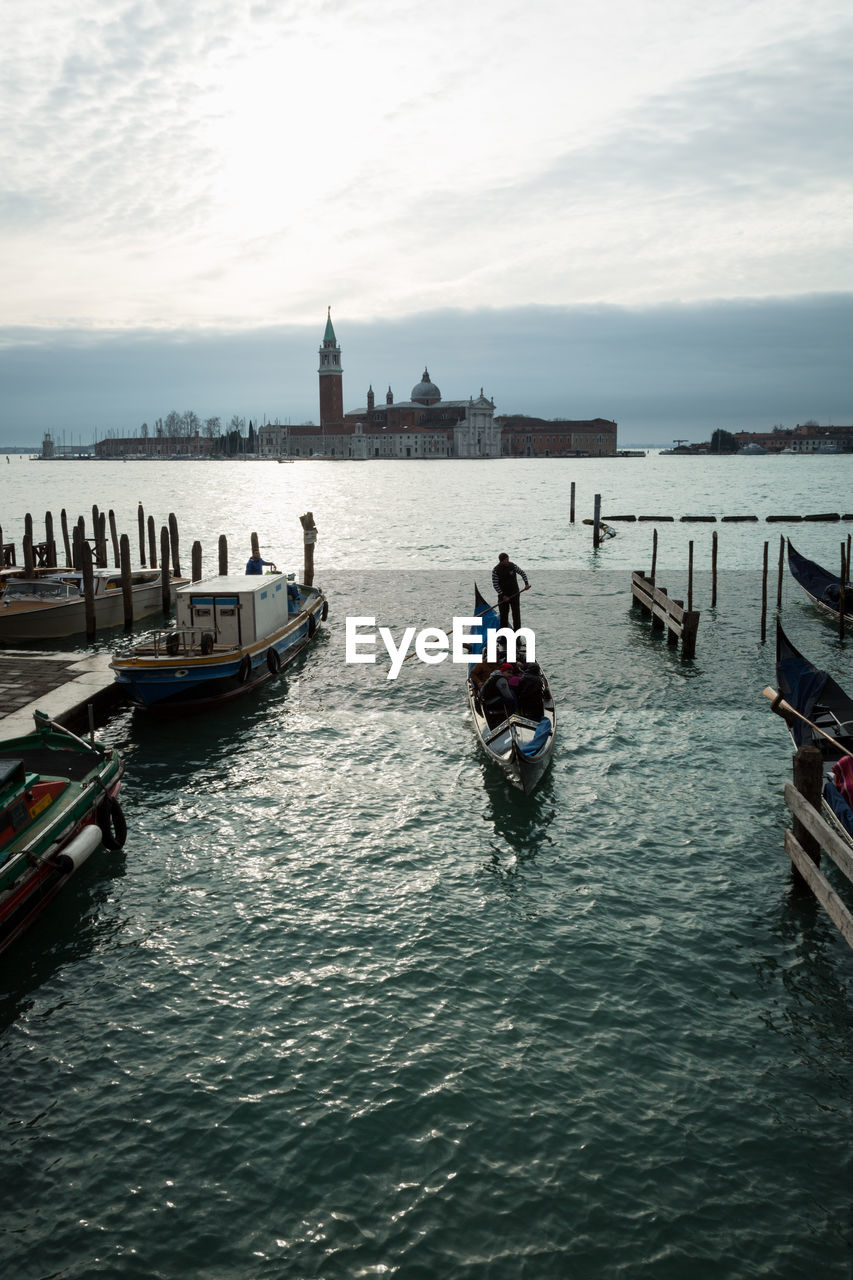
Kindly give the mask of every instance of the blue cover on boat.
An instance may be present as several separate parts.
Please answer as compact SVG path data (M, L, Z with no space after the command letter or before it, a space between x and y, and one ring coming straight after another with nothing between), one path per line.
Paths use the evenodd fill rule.
M849 833L853 836L853 810L835 786L831 780L827 779L824 784L823 794L834 814Z
M534 733L532 740L526 745L519 744L519 749L521 753L527 756L532 756L538 753L542 749L551 733L551 722L547 717L543 717L539 722Z

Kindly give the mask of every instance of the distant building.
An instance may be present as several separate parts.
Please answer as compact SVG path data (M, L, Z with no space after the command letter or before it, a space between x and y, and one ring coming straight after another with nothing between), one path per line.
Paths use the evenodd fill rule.
M368 389L365 406L343 413L343 374L341 355L329 312L320 352L319 381L320 426L267 424L258 429L260 456L317 457L351 459L384 458L495 458L501 456L501 438L494 419L494 402L485 396L482 389L477 399L444 400L426 368L420 381L413 388L409 399L396 403L389 385L384 402L377 405L372 386Z
M773 453L788 452L810 454L824 451L853 452L853 426L830 426L822 427L812 423L799 425L792 429L777 427L769 432L733 432L734 438L740 449L753 444L763 447L764 451Z
M609 457L617 454L617 423L599 418L592 420L551 420L514 415L496 419L501 432L503 455L514 457Z
M370 458L459 458L616 456L617 424L601 418L589 421L550 421L519 416L496 418L494 401L486 396L482 388L477 398L445 400L426 369L406 400L396 401L389 385L383 402L377 403L372 385L368 388L365 404L351 411L343 411L343 373L341 353L329 312L320 350L319 377L320 426L267 424L258 429L259 455L266 457L365 459Z

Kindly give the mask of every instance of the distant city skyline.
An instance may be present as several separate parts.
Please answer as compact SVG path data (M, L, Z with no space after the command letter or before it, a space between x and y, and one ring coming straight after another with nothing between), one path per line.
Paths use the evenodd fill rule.
M347 409L362 403L368 385L412 386L426 363L449 396L477 395L482 385L500 413L615 418L625 445L803 419L853 420L846 368L853 335L849 86L853 61L853 13L833 0L710 0L700 8L656 0L603 0L594 8L543 0L520 7L506 0L434 1L427 22L415 0L235 6L231 0L207 0L203 9L115 0L89 0L85 10L8 0L4 3L3 160L0 173L0 437L34 442L45 428L81 433L130 430L175 408L209 416L317 418L312 350L329 303L345 347Z

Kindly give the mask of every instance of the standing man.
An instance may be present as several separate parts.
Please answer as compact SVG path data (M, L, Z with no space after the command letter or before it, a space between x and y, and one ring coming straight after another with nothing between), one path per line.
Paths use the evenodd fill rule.
M503 552L499 554L498 562L492 572L492 585L498 595L500 627L507 626L510 607L512 611L512 629L516 631L521 627L519 597L522 589L519 584L517 574L524 582L524 590L528 589L530 585L526 574L521 568L510 560L508 553Z

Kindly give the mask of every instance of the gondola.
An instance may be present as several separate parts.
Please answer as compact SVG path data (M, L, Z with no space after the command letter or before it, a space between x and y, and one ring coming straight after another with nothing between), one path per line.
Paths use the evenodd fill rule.
M840 603L842 582L841 578L798 553L788 539L788 563L792 575L819 610L838 620L841 612ZM845 585L845 595L844 616L853 615L853 587L848 581Z
M501 696L482 696L470 680L470 672L476 663L470 663L466 682L468 702L476 731L485 755L502 768L511 782L526 794L531 794L547 770L553 753L556 731L556 714L554 700L547 680L536 663L528 664L524 688L519 690L515 709L509 712ZM485 656L487 631L499 629L498 612L483 598L475 584L475 615L482 620L478 637L471 645L472 655Z
M853 849L853 809L837 786L833 773L834 767L844 754L853 755L853 701L828 673L817 668L795 648L777 621L777 646L776 667L778 691L789 705L836 741L842 752L825 737L794 717L785 717L794 746L814 745L821 751L824 767L822 806L823 814L832 827L837 830Z

